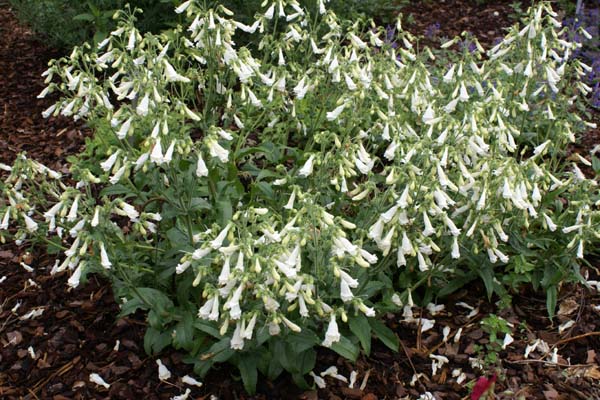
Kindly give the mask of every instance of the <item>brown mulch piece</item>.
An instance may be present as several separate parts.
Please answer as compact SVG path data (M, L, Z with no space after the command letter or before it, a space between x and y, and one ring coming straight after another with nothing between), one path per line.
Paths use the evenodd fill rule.
M362 400L414 398L428 390L438 399L462 399L469 395L468 385L485 374L498 373L497 399L541 399L548 400L600 398L600 292L573 285L564 285L560 292L558 316L553 320L546 317L545 297L527 288L515 296L512 307L502 310L487 300L481 284L475 284L445 300L446 308L433 317L428 310L412 309L416 317L435 319L435 327L419 335L417 324L403 322L400 314L387 314L386 323L401 339L401 350L396 354L374 341L370 357L363 355L353 364L328 350L320 349L315 374L334 364L346 378L353 371L359 373L354 388L328 377L326 389L307 391L297 389L286 375L272 383L260 378L256 397L245 394L239 377L230 367L222 366L208 374L202 388L191 387L191 399L211 399L212 394L221 399L358 399ZM67 289L66 274L50 277L49 271L54 262L53 256L10 244L0 245L0 343L0 399L169 399L186 391L179 377L193 375L192 368L181 361L185 355L172 349L158 356L174 375L167 383L159 380L154 356L147 356L143 351L144 315L116 319L119 310L108 281L93 276L88 283L75 290ZM40 113L55 99L35 99L44 86L40 77L48 60L61 55L47 48L18 23L7 5L0 0L0 162L11 164L16 154L22 151L55 169L65 171L66 156L81 151L86 129L64 118L41 119ZM511 23L505 17L511 11L506 0L488 1L483 5L455 0L440 2L425 1L410 5L402 12L413 13L418 21L408 26L416 34L436 21L440 21L441 36L450 37L466 29L476 33L486 43L502 35L502 27ZM472 359L483 354L490 338L481 328L481 319L494 312L513 324L515 342L499 353L501 367L496 370L490 365L482 371L472 368ZM549 347L558 349L558 364L549 364L550 357L535 351L525 360L524 350L537 339L542 339ZM446 356L450 361L432 376L430 355ZM598 143L598 130L582 138L581 149L588 149ZM89 373L97 373L112 385L108 390L89 381ZM581 271L592 280L600 280L597 270L591 268ZM572 319L575 324L559 334L557 326ZM458 369L465 374L465 382L458 384L453 372ZM473 315L458 302L463 302L480 309ZM34 310L44 310L40 316L28 319L22 317ZM27 272L18 264L22 261L33 266L34 272ZM450 328L449 340L443 342L443 328ZM455 343L454 338L461 328L461 339Z
M41 75L48 67L48 60L63 56L59 52L46 48L40 40L24 27L20 25L6 3L0 0L0 152L0 163L12 164L17 154L26 151L29 156L58 171L67 172L65 159L67 155L78 153L82 150L85 136L90 134L82 126L64 117L44 119L40 114L58 99L53 95L43 99L36 99L45 86Z
M501 40L506 33L506 28L517 22L514 18L514 10L511 5L518 4L522 10L526 11L531 4L531 0L496 0L492 1L462 0L448 0L430 1L425 0L409 2L401 7L399 11L403 16L403 27L418 36L423 36L420 42L434 48L438 47L441 39L450 39L464 32L468 32L476 36L485 49L491 48L497 40Z

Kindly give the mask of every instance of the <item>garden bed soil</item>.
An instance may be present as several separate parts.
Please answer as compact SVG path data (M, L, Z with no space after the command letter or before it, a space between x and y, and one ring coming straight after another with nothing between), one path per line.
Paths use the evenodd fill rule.
M427 309L414 309L415 315L436 320L433 329L418 334L418 325L404 323L400 314L385 315L386 323L400 337L401 351L393 353L380 343L374 343L370 357L362 356L353 364L325 349L319 351L316 374L335 364L346 378L353 370L359 374L354 388L328 377L326 389L306 391L296 388L286 375L272 383L260 378L257 396L246 395L240 381L227 365L214 370L204 380L201 388L183 385L180 378L187 374L193 375L192 368L182 362L183 354L171 349L159 355L174 375L168 382L159 381L155 359L143 352L144 317L140 314L116 319L119 310L108 282L93 276L84 287L68 290L66 273L51 277L48 272L54 262L53 256L40 252L27 254L28 249L5 243L0 248L0 312L0 399L168 399L184 392L189 387L193 399L305 399L377 399L416 398L427 390L439 399L467 399L470 391L466 385L485 374L473 369L470 358L477 357L477 348L488 344L488 336L481 328L481 319L494 312L514 324L514 342L499 354L503 366L496 370L489 366L483 371L498 374L497 399L600 399L600 292L574 285L564 285L559 296L559 315L552 320L546 317L545 297L527 288L515 296L512 307L502 310L486 300L483 288L477 283L447 299L445 309L433 317ZM26 29L18 24L8 5L0 1L0 162L10 164L19 152L27 151L29 156L66 173L66 156L81 151L87 131L84 126L62 118L41 119L40 113L54 100L35 98L44 87L40 75L47 67L48 60L61 54L47 48ZM466 2L448 0L444 2L419 2L402 11L414 14L414 22L407 25L417 33L440 20L440 35L451 36L469 28L487 43L501 34L507 20L498 18L512 12L507 1L488 1L481 5L465 6ZM557 349L557 362L553 363L537 349L524 358L525 347L539 338L551 349ZM584 136L576 149L583 152L598 144L599 133L596 129ZM432 375L430 354L446 356L451 361ZM89 382L89 373L97 373L112 385L107 389ZM598 270L592 267L582 271L591 280L599 280ZM459 385L452 373L458 369L465 373L465 381ZM558 325L570 320L575 322L559 334ZM449 341L443 342L442 333L445 326L450 328ZM28 272L18 264L22 261L33 266L34 272ZM42 314L26 320L25 315L37 309ZM457 305L461 301L476 308L476 312ZM461 339L454 343L457 331L462 328Z

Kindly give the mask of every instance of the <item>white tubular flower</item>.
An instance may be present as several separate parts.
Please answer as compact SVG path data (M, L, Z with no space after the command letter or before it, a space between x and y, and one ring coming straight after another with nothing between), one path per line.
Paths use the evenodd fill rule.
M345 82L347 86L350 91L353 91L357 89L357 86L352 79L347 73L342 74L344 75Z
M352 300L355 297L350 289L349 285L343 278L340 282L340 297L344 303Z
M417 255L419 270L422 272L429 270L429 266L423 255L419 250L417 253Z
M461 230L457 228L453 221L446 215L444 215L444 221L450 232L453 236L457 236L460 235L461 231Z
M218 282L220 285L224 285L228 283L231 272L230 269L230 256L225 257L225 258L221 272L218 278Z
M77 195L74 200L72 204L69 212L66 218L68 222L73 222L77 219L78 205L79 200L80 196L78 195Z
M134 170L137 171L146 163L150 156L150 153L146 152L147 153L142 153L138 158L135 163L135 167Z
M211 310L209 315L208 316L208 320L213 321L217 321L219 318L219 299L218 295L215 295Z
M214 158L219 158L219 160L223 163L227 163L229 159L229 151L223 148L216 140L212 139L207 141L207 144L209 148L209 154Z
M548 140L543 143L539 145L534 148L534 155L538 155L542 153L543 153L546 148L551 142L552 141Z
M291 278L297 276L297 271L291 266L279 260L275 259L273 261L278 268L286 277Z
M25 221L27 231L31 233L35 232L38 228L38 224L31 218L25 214L24 213L22 214Z
M493 250L495 255L499 258L502 263L508 263L509 259L509 257L500 251L500 250L496 248L494 249Z
M435 118L435 114L431 105L429 105L422 117L422 122L426 124L428 124L432 122Z
M185 375L185 376L181 378L182 382L182 383L198 387L202 387L203 385L204 384L189 376L190 375Z
M274 1L266 11L264 15L265 18L269 20L270 20L273 18L275 9L275 3Z
M89 376L89 378L90 382L94 383L97 385L102 386L106 389L108 389L110 388L110 384L107 383L101 376L96 373L91 373Z
M120 205L121 208L125 213L130 220L135 221L136 221L139 216L139 212L135 209L135 207L127 203L123 202Z
M403 232L403 234L401 246L402 251L405 255L414 253L414 249L412 244L410 240L406 234L406 232Z
M171 373L168 369L162 362L160 359L158 359L155 361L158 366L158 374L159 380L164 381L165 381L171 378L172 374Z
M44 214L45 221L48 222L52 219L55 218L56 214L59 212L63 205L63 201L61 201L57 203L47 211Z
M239 305L239 301L244 287L244 283L240 284L231 297L224 305L224 310L230 310L229 313L232 319L236 320L240 318L241 314L241 310Z
M167 150L165 153L163 160L164 163L169 164L172 160L172 156L174 151L175 141L172 141Z
M369 229L369 231L367 236L377 242L381 240L383 234L384 224L384 220L380 218Z
M342 281L346 282L346 283L349 287L356 288L359 286L359 282L355 279L351 277L348 273L342 270L340 270L340 276Z
M365 49L367 46L365 42L353 33L351 33L349 34L352 45L360 49Z
M453 259L459 259L460 257L460 251L457 238L458 237L454 236L453 239L452 247L451 256Z
M378 243L378 246L382 252L384 256L388 256L387 255L391 249L391 241L395 231L395 227L393 226L383 239Z
M335 108L333 111L327 112L326 117L328 121L334 121L338 118L345 108L346 106L345 102L344 104L341 105Z
M324 379L321 377L317 375L312 371L311 370L309 374L313 379L318 388L323 389L326 387L326 383Z
M192 0L188 0L184 2L175 9L176 14L180 14L186 11L192 2Z
M432 226L426 211L424 211L423 214L423 220L425 228L422 233L425 237L427 237L435 233L436 231Z
M407 185L401 195L397 203L402 209L404 209L408 206L409 198L409 186Z
M305 300L303 296L301 294L299 297L298 295L299 313L300 315L305 318L309 316L308 308L307 308Z
M120 129L116 132L117 137L121 140L123 140L126 136L130 129L132 121L132 117L130 117L122 124Z
M557 228L557 226L552 220L546 213L542 213L542 215L544 218L547 226L550 231L554 232Z
M172 65L165 59L163 61L165 68L165 78L167 82L178 82L187 83L191 82L189 78L183 76L176 72L176 71Z
M384 158L385 158L390 161L394 160L395 156L396 149L398 148L398 144L396 141L392 141L388 147L387 148L384 154Z
M9 205L6 210L1 222L0 223L0 230L4 230L8 229L10 216L11 207Z
M251 319L248 323L245 329L241 334L243 339L251 340L252 338L257 319L257 315L258 314L254 313Z
M285 325L292 331L297 333L301 332L301 328L296 324L291 321L284 316L282 314L281 318Z
M306 77L303 77L293 89L293 91L298 99L303 99L307 93L310 86L305 83L306 81ZM279 92L283 92L285 89L285 80L283 80L283 81L280 85L284 86L281 88L278 87ZM281 78L284 79L286 78Z
M231 349L236 350L242 350L244 346L244 339L242 336L242 325L241 321L237 321L235 330L234 331L233 335L230 341L230 345Z
M357 250L358 250L357 246L353 244L347 239L343 237L339 236L340 237L335 237L333 240L334 246L340 250L342 254L347 253L353 256L357 255Z
M134 49L136 41L136 33L135 29L132 29L129 36L128 41L128 43L126 47L127 50L131 51Z
M215 239L210 242L210 247L213 249L217 249L221 247L222 247L223 242L227 236L229 232L229 231L233 225L234 224L230 223L226 225L226 226L218 235Z
M576 254L577 258L582 259L584 258L584 252L583 254L584 248L584 244L583 240L580 240L578 245L577 252Z
M370 264L374 264L378 261L378 257L377 256L370 253L363 249L359 249L359 254Z
M283 208L288 210L292 210L294 208L294 204L296 195L296 193L295 189L294 189L288 200L288 201L284 207Z
M503 198L508 199L512 198L513 197L513 193L509 184L508 180L505 177L504 181L502 195Z
M484 188L479 198L477 203L476 210L481 210L485 207L486 201L486 194L487 188L484 187Z
M310 155L309 159L308 159L298 172L298 175L303 177L307 177L312 174L313 170L314 159L314 155Z
M110 269L112 265L112 263L110 261L105 248L104 243L100 243L100 247L101 265L106 269Z
M201 154L198 154L198 158L196 172L196 176L199 177L207 177L209 172L206 165L203 159Z
M125 164L121 166L109 180L110 183L114 185L118 183L121 179L125 172L127 168L127 164Z
M199 309L197 316L202 319L207 320L211 312L213 305L217 300L218 302L218 296L213 296L205 302L203 306Z
M43 118L47 118L51 115L53 114L57 107L57 104L54 104L52 105L42 112L42 114Z
M79 265L75 270L67 282L68 286L74 288L79 287L82 270L84 264L83 262L79 264Z
M502 348L503 350L506 349L507 346L514 342L514 338L508 333L506 333L503 341Z
M326 332L324 341L321 343L325 347L329 347L340 340L341 338L335 316L334 314L331 314L331 318Z
M460 87L459 95L458 99L462 102L466 102L468 101L470 97L464 84L464 82L461 82Z
M452 65L452 66L446 73L443 77L443 82L445 83L449 83L453 81L454 79L455 64Z
M192 254L192 258L195 260L199 260L203 258L210 253L211 253L212 249L209 247L204 248L196 249Z
M139 103L136 108L137 115L144 116L148 115L149 103L149 96L150 95L146 94Z
M577 224L572 226L564 227L562 230L562 232L566 234L570 233L583 227L583 225L581 224Z

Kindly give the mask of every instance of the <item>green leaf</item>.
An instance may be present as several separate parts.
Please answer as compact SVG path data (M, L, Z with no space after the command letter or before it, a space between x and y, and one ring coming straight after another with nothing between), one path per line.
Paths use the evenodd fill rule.
M316 351L313 349L309 349L296 356L298 368L299 373L306 374L312 370L313 370L316 363Z
M594 156L592 156L592 167L596 174L600 174L600 159Z
M73 19L75 21L79 21L92 22L95 20L95 16L89 13L84 13L74 16Z
M397 352L399 348L399 340L395 333L390 329L386 325L380 321L376 319L369 319L370 326L378 339L385 345L393 351Z
M213 362L224 362L230 359L234 354L235 356L235 351L230 348L230 337L226 337L221 340L213 344L208 351L203 354L199 357L204 360L210 360Z
M300 332L291 334L286 338L287 343L291 346L292 351L297 354L300 354L306 350L311 348L317 345L320 341L317 335L313 332L308 329L304 329Z
M175 326L175 336L173 339L173 344L175 348L182 348L186 350L190 350L193 346L194 334L193 324L195 317L190 311L184 312L182 320Z
M361 297L366 299L370 298L375 295L382 289L386 286L383 282L375 281L368 281L364 287L364 288L360 289L358 293L360 293Z
M256 390L257 380L258 374L256 361L255 357L251 357L248 355L241 355L238 365L241 375L244 386L247 392L251 395L255 394Z
M488 299L491 299L494 289L494 279L493 268L488 264L484 264L478 271L479 274L484 283Z
M469 273L465 274L467 275L460 276L452 280L445 285L437 292L437 296L442 297L446 296L460 289L477 277L476 275Z
M171 337L169 332L164 332L151 327L148 327L144 336L144 348L145 352L149 355L154 355L159 353L166 347L171 344Z
M217 328L216 328L208 322L206 321L197 319L193 324L193 327L201 331L210 335L215 338L219 338L219 340L222 336Z
M557 287L553 285L553 286L548 287L546 293L546 302L547 310L548 314L551 319L554 317L557 303Z
M264 195L265 198L269 199L273 199L275 198L275 194L272 188L271 184L268 183L264 181L256 182L256 183L252 185L260 192Z
M107 187L103 189L100 193L100 197L107 196L121 195L128 194L134 194L132 190L128 187L121 184L116 184Z
M217 201L217 203L219 219L223 227L228 224L231 220L233 213L233 209L230 199L225 199L227 200L221 200Z
M358 346L353 343L348 339L346 337L342 336L339 341L333 344L330 348L337 353L347 359L354 362L358 357L360 350Z
M367 318L363 314L359 314L356 316L350 318L348 324L351 332L356 335L360 342L365 354L369 355L371 348L371 327Z
M206 210L210 210L212 207L208 201L206 199L198 197L195 197L191 199L189 211L193 211Z

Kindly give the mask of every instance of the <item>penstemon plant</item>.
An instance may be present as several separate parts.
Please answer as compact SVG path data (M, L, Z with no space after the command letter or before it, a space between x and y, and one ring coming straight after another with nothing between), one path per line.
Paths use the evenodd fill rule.
M590 163L583 157L565 159L566 148L587 125L572 107L589 88L579 80L590 67L571 57L578 44L565 40L557 16L546 2L533 7L523 27L514 26L501 43L487 52L473 39L475 49L450 54L459 37L442 45L449 57L437 57L427 48L417 53L412 36L397 23L397 43L390 43L385 30L367 21L341 21L322 0L303 6L294 0L266 1L251 26L235 20L233 12L218 3L187 0L175 8L189 23L158 35L140 35L135 26L135 11L117 12L118 28L95 48L85 43L68 57L52 62L45 75L48 86L41 95L59 92L63 98L43 113L47 116L60 114L84 120L96 131L85 152L73 160L70 181L22 154L6 172L0 203L0 235L22 244L47 244L50 251L63 253L50 273L69 271L68 285L75 288L92 272L110 277L124 315L143 309L147 312L146 352L157 353L169 345L186 350L198 374L205 375L215 363L230 362L238 367L248 391L256 390L257 371L272 379L286 369L300 386L315 364L315 347L325 346L352 360L362 348L368 355L373 334L394 350L399 346L395 335L374 317L380 312L413 306L414 297L425 302L447 294L481 277L489 294L507 299L511 290L526 282L546 289L549 313L553 312L560 283L580 279L578 269L598 240L597 182L585 176L578 165ZM253 47L237 47L234 41L243 36Z

